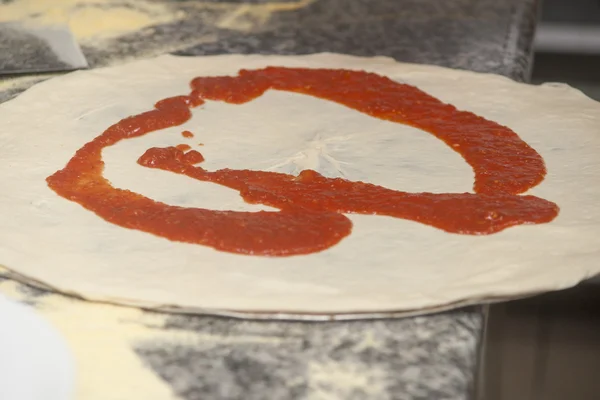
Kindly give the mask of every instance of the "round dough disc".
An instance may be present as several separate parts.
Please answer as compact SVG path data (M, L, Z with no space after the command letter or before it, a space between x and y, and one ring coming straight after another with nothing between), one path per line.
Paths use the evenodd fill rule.
M0 220L0 263L30 281L89 299L159 308L212 313L279 313L283 315L323 315L434 310L477 301L569 287L600 272L600 105L566 85L525 85L498 76L419 65L402 64L386 58L362 58L330 54L302 56L253 56L232 55L191 58L164 56L116 67L74 73L39 84L0 107ZM353 233L326 251L301 256L267 257L232 254L197 245L174 242L150 234L113 225L75 203L54 194L44 179L65 166L76 150L122 118L149 110L158 99L187 94L192 77L234 75L241 69L255 69L267 66L358 69L374 72L417 87L447 103L511 128L544 158L548 172L544 182L527 192L558 204L561 212L552 223L512 227L494 235L476 236L452 234L408 220L368 215L351 215ZM234 168L297 173L304 168L313 168L327 176L338 176L410 192L473 192L473 171L462 158L434 136L408 126L372 118L338 104L303 95L272 90L243 106L211 101L193 110L193 117L183 125L121 142L103 151L104 175L115 187L128 189L167 204L223 210L259 210L267 207L246 204L235 190L135 164L147 148L187 143L205 156L205 169ZM183 138L182 130L194 132L194 139ZM317 150L328 157L313 156Z

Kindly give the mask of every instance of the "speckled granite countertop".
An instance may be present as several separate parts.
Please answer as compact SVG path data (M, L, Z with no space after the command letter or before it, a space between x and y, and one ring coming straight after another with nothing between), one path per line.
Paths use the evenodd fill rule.
M80 400L155 399L262 399L471 399L483 326L483 311L476 307L422 317L369 321L313 323L244 321L214 317L167 315L89 303L31 288L10 279L7 271L0 270L0 292L32 305L54 322L74 344L82 374L102 374L106 380L101 396L92 382L84 382L78 392ZM424 63L502 74L518 80L528 79L537 4L535 0L306 0L154 1L150 0L90 1L57 1L37 9L19 8L20 0L0 0L0 21L12 18L63 18L70 23L92 67L117 64L132 59L172 52L185 55L232 53L299 54L326 51L368 56L387 55L402 61ZM0 80L0 101L8 99L48 76L29 76ZM90 359L89 348L106 346L108 356ZM85 334L90 324L105 331L102 337ZM118 346L120 353L110 353Z

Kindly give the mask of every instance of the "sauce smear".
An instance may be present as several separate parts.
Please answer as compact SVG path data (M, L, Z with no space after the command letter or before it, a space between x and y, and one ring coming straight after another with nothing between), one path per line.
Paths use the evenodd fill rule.
M460 111L416 88L376 74L351 70L269 67L258 70L241 70L237 76L200 77L193 80L191 94L158 101L153 110L121 120L77 151L65 168L47 178L48 185L59 195L77 203L110 222L126 228L136 229L176 241L199 244L234 253L275 256L284 256L313 253L331 247L351 233L352 223L344 214L374 214L406 219L429 225L451 233L477 235L492 234L514 225L547 223L555 218L559 210L556 204L534 196L520 194L540 183L546 174L543 158L512 130L468 112ZM179 126L191 118L191 109L209 100L243 104L259 97L268 89L300 93L335 102L370 116L415 127L434 135L463 157L475 172L474 193L411 193L393 190L372 184L325 177L313 170L304 170L297 176L273 172L224 169L210 172L197 165L204 161L202 154L185 145L149 149L137 160L140 165L184 175L197 180L215 183L237 190L246 202L274 207L280 211L243 212L177 207L158 202L134 192L115 188L103 176L102 150L123 140L170 127ZM190 131L183 131L183 137L193 137Z
M191 146L187 144L180 144L174 147L178 148L176 149L183 151L181 152L185 152L191 149Z

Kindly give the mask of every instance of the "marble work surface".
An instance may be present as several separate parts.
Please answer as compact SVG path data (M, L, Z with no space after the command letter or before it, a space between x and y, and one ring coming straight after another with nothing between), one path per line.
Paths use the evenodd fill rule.
M12 280L9 271L0 269L0 292L31 305L56 325L71 343L79 368L78 400L113 400L141 398L146 400L253 399L380 399L384 400L471 399L484 318L481 309L476 307L428 316L370 321L326 322L317 323L248 321L204 316L171 315L107 305L87 303L71 297L46 292ZM302 54L326 51L368 56L387 55L402 61L424 63L503 74L518 80L528 79L536 6L536 0L278 0L180 1L122 0L117 1L61 0L33 5L27 0L0 0L0 21L23 19L69 23L92 68L170 52L185 55L232 53ZM6 101L32 85L53 75L10 77L0 81L0 101Z

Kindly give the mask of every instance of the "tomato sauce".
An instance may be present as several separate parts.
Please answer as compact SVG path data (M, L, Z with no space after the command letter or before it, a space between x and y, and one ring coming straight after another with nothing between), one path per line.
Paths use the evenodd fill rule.
M286 256L311 253L330 248L352 232L352 224L345 214L371 214L411 220L456 234L482 235L495 233L514 225L547 223L555 218L559 210L555 203L533 196L520 194L539 184L547 173L542 157L508 128L469 112L461 111L414 87L376 74L353 70L268 67L260 70L241 70L237 76L199 77L191 81L191 94L160 100L152 110L121 120L78 150L65 167L47 178L48 185L59 195L77 203L113 224L150 233L175 241L199 244L234 253L273 256ZM295 92L335 102L372 117L412 126L432 134L460 154L473 169L475 176L473 193L411 193L394 190L364 182L355 182L337 178L327 178L312 170L304 170L297 176L273 172L227 169L208 171L199 166L204 160L202 154L186 145L149 149L137 160L140 165L172 172L237 190L246 202L274 207L279 211L241 212L179 207L161 203L131 191L115 188L103 176L102 150L120 141L183 124L191 118L191 109L209 100L241 105L257 98L268 90Z
M180 144L176 146L175 147L179 150L180 150L184 152L190 150L191 150L191 146L187 144Z
M185 138L193 138L194 136L195 135L191 132L187 130L186 130L181 133L181 135Z

